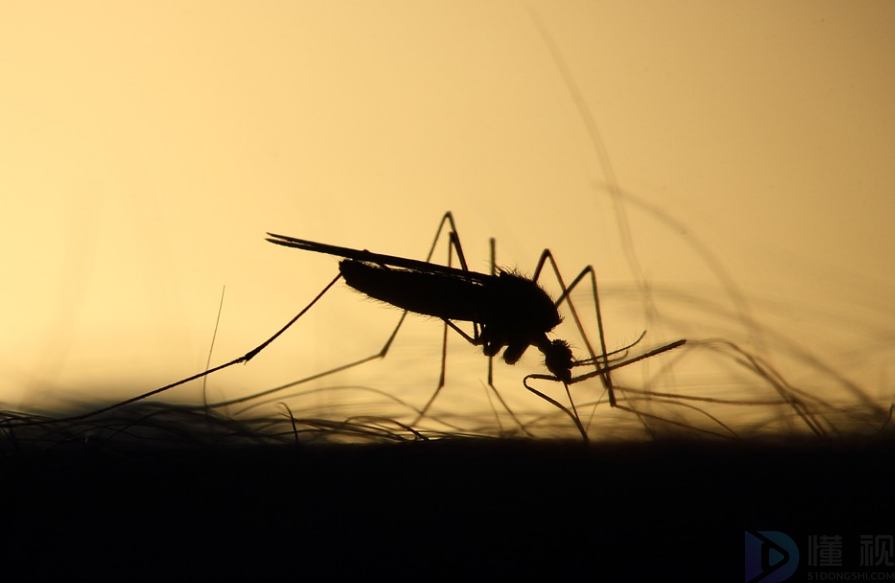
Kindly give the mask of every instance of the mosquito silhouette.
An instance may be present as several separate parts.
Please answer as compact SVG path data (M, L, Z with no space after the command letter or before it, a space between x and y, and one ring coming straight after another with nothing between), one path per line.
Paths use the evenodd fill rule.
M598 376L607 392L610 405L648 418L654 415L617 404L610 372L683 345L687 341L679 340L631 357L627 353L643 339L645 332L631 344L610 352L606 349L596 276L591 266L586 266L568 286L564 280L549 249L543 250L532 278L495 267L495 241L491 238L491 274L469 271L452 212L447 212L442 218L426 260L422 261L315 242L269 233L267 240L278 245L342 257L337 275L296 315L274 334L241 357L140 395L88 413L59 419L48 418L13 421L12 425L41 425L82 420L131 404L252 359L283 334L313 307L342 278L351 287L371 297L403 309L401 317L382 348L374 354L314 375L291 385L337 373L386 356L408 313L412 312L438 318L444 322L440 378L437 387L410 427L416 425L426 414L445 384L447 329L452 329L473 345L482 347L488 359L488 386L523 431L529 432L505 402L493 383L493 358L503 350L503 360L510 365L516 363L531 345L542 351L549 374L529 374L522 381L526 389L555 406L571 418L586 443L588 434L578 414L568 386ZM600 342L598 351L591 344L570 294L585 278L590 281ZM583 359L575 359L568 342L547 337L562 320L559 309L565 303L588 351ZM532 379L562 383L571 407L566 406L529 384ZM548 263L562 291L559 298L554 302L537 281ZM449 238L447 266L431 263L432 256L445 229ZM274 389L226 402L231 404L261 397L279 390ZM463 331L455 322L472 322L472 334ZM572 374L578 367L587 367L587 372ZM461 267L452 267L454 253Z
M339 266L340 277L351 287L373 298L403 309L404 313L382 350L369 358L338 368L343 369L386 354L408 312L439 318L444 322L441 371L438 387L420 412L416 422L423 418L445 384L445 369L447 328L453 330L474 346L481 346L489 361L488 384L511 415L516 418L494 387L491 359L503 351L503 360L511 365L519 361L528 348L533 346L541 352L550 375L528 375L523 384L527 389L558 407L572 418L583 437L588 439L567 386L599 375L608 393L610 405L617 406L609 371L682 345L686 341L680 340L633 358L619 359L614 357L640 342L612 352L606 350L594 269L589 265L566 287L550 249L543 250L533 276L529 278L512 271L497 268L494 259L494 239L491 240L491 274L471 271L468 267L452 213L448 212L442 218L426 261L422 261L310 241L268 232L267 241L282 246L342 257ZM591 281L600 339L599 352L590 344L576 309L569 296L570 292L589 275ZM567 304L588 350L588 357L576 361L568 342L561 339L551 339L547 336L562 320L558 306ZM561 382L567 389L571 410L528 384L529 379L543 379ZM555 302L538 283L539 275L549 262L563 291ZM448 265L432 264L431 259L442 233L448 227ZM589 372L573 377L572 369L586 365L593 367ZM466 332L454 322L472 322L472 335ZM459 268L451 265L455 253L460 264Z
M515 364L531 345L543 352L548 370L563 382L571 382L572 352L567 342L557 339L549 340L546 334L562 322L557 307L546 292L533 280L500 268L496 274L481 274L468 269L460 247L456 246L463 269L309 241L268 233L268 241L278 245L344 257L339 266L341 275L349 286L371 297L411 312L440 318L473 345L483 346L485 355L493 357L505 348L503 359L508 364ZM472 337L455 325L452 321L467 321L475 324Z

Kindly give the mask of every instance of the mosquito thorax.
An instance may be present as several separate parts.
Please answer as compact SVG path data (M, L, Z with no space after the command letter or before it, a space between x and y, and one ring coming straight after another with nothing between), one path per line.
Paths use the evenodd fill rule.
M495 324L507 329L523 330L529 335L548 332L558 325L561 319L557 309L549 295L537 282L512 271L500 270L492 299L491 315Z

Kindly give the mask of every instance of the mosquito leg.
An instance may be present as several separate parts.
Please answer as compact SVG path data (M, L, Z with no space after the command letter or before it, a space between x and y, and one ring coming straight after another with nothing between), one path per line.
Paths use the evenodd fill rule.
M548 261L562 290L562 294L555 303L558 307L563 303L567 304L577 327L586 346L591 360L597 367L594 371L574 378L572 382L578 382L598 375L607 391L610 406L630 412L636 415L647 428L646 417L655 417L626 406L618 404L610 371L676 347L682 345L683 341L672 343L636 358L626 360L617 365L610 365L603 327L602 315L599 300L599 289L595 273L592 266L586 266L569 285L565 285L555 259L549 249L545 249L541 256L534 277L536 281ZM596 318L600 340L600 351L598 357L584 330L577 310L571 298L571 292L583 281L585 277L589 277L594 301Z
M191 376L137 396L91 412L61 419L45 419L24 423L24 425L41 425L63 421L67 422L83 420L148 398L189 382L206 377L211 374L241 363L246 363L257 355L287 330L317 303L335 284L341 277L341 273L325 286L318 295L284 326L269 338L243 356Z
M494 384L493 377L493 363L494 359L493 355L488 355L488 386L495 395L503 407L509 414L515 423L528 435L532 435L521 421L516 416L512 410L504 400ZM497 276L496 247L496 239L492 237L489 240L489 252L490 276Z
M446 370L448 327L452 328L473 345L478 345L479 332L478 324L473 323L473 335L471 336L463 331L451 321L445 319L443 328L440 371L439 380L434 392L418 414L412 425L418 424L427 414L429 409L440 393L446 382ZM448 245L447 266L452 268L454 251L464 272L469 270L452 213L448 210L442 218L426 259L427 263L431 260L442 232L448 227Z
M442 232L447 224L449 225L451 236L451 241L457 240L458 255L465 270L466 268L465 258L459 246L459 240L456 234L456 226L452 214L449 210L442 218L436 231L436 233L425 259L426 262L430 262L433 256ZM364 362L378 358L384 358L398 333L407 315L406 309L402 314L396 326L390 335L385 344L379 352L371 357L359 362ZM442 364L441 377L439 387L444 384L444 361ZM450 263L450 244L449 246L449 265Z
M429 399L419 412L416 418L411 424L411 426L417 425L427 414L429 409L439 394L446 382L446 367L448 332L448 325L462 334L465 338L469 338L467 334L463 332L455 325L447 320L444 320L442 336L441 359L440 364L439 381L434 391ZM456 242L458 253L461 264L466 270L465 258L459 245L459 241L451 213L449 212L444 216L436 234L436 238L430 251L430 256L434 250L437 244L438 238L446 221L450 223L447 266L452 267L453 251ZM427 257L428 262L431 257Z
M589 438L585 429L575 408L574 402L569 391L568 384L563 383L572 408L571 410L560 403L551 397L529 385L528 382L531 379L539 379L560 382L556 377L536 374L526 376L523 380L523 386L532 393L556 407L570 417L581 435L585 444L589 443Z
M553 255L549 249L545 249L542 253L537 265L533 278L537 282L545 265L549 262L551 268L562 291L561 296L554 302L557 307L564 303L568 306L570 312L584 342L590 358L593 362L598 363L602 369L606 369L608 365L608 351L606 346L602 316L599 300L599 289L595 273L592 266L587 265L567 287ZM600 341L600 347L599 358L584 329L576 307L571 297L571 292L589 275L595 308L595 313ZM611 405L615 407L615 398L611 378L608 371L600 376L604 386L608 392Z
M479 323L473 323L473 332L471 336L449 320L445 320L442 338L442 344L441 365L438 385L430 398L420 411L413 423L415 425L426 416L431 406L440 393L446 381L446 366L448 326L471 344L477 346L481 345L481 332ZM426 260L430 261L442 232L447 225L449 229L448 258L448 266L452 266L454 251L461 267L465 272L469 270L455 222L451 213L447 212L442 219ZM495 395L503 407L510 415L516 424L524 430L524 426L509 407L494 385L493 380L493 356L489 356L488 377L488 387ZM494 248L495 244L493 237L490 241L491 245L491 274L495 276L496 270L494 257L495 253Z
M443 232L447 225L449 232L448 266L450 266L452 254L452 249L456 249L463 269L468 270L459 242L459 238L456 234L456 225L452 214L449 210L441 219L434 238L425 259L427 263L431 261ZM336 368L320 375L315 375L314 379L333 372L341 371L372 360L384 358L387 354L397 335L408 313L405 309L382 348L376 353L363 359ZM445 373L446 337L447 333L445 328L442 352L443 356L438 390L444 385Z
M270 395L279 391L334 374L386 356L396 338L407 315L405 310L380 350L373 354L360 359L293 382L245 397L227 402L226 404L232 404ZM449 237L448 264L452 262L453 252L456 252L463 269L469 271L456 230L456 225L452 214L448 211L441 219L433 240L425 259L426 264L431 261L443 233L447 232ZM442 359L439 383L434 394L418 415L414 424L424 417L429 407L444 384L446 363L446 327L443 336ZM297 240L272 234L271 242L291 247L306 249L309 242ZM473 337L461 331L453 323L447 322L473 344L478 345L479 332L475 325ZM274 340L282 331L262 345L245 356L245 361L252 357ZM362 261L367 259L366 252L357 252L358 256L346 255ZM319 247L326 247L319 244L312 244L317 251ZM337 254L350 250L339 248Z
M452 252L456 250L461 269L465 271L470 271L467 263L458 232L452 213L448 210L443 217L436 232L435 238L425 261L430 262L438 242L440 236L446 224L449 225L448 266L452 266ZM473 322L473 337L478 340L479 334L479 325Z
M545 266L549 263L552 272L561 289L561 295L554 303L558 307L564 303L567 305L580 335L583 340L589 356L589 361L596 365L596 369L593 374L587 377L599 376L604 387L608 394L610 406L616 407L617 403L610 373L609 354L606 345L599 299L598 285L594 269L589 265L582 270L569 285L567 285L552 253L549 249L545 249L542 253L537 264L533 277L533 281L538 281ZM599 354L594 348L585 330L577 309L571 297L571 292L587 277L589 277L594 301L596 319L600 341ZM582 425L568 386L563 382L572 409L561 406L553 399L545 399L555 406L557 406L574 420L577 427L587 441L586 433ZM525 383L525 388L541 397L547 397ZM583 377L577 377L573 382L583 381Z
M477 346L481 344L478 325L474 323L472 337L450 321L445 319L444 335L442 349L442 363L439 384L429 401L424 406L414 424L424 417L445 383L446 344L447 340L447 327L451 328L470 343ZM509 414L513 420L526 434L530 435L525 427L505 401L493 383L493 356L488 355L488 387L494 394L502 406ZM456 252L464 270L469 270L464 257L458 234L453 229L450 234L451 243ZM495 240L490 238L490 247L491 276L496 274L495 251ZM452 257L449 252L449 266ZM457 229L452 221L452 228ZM445 219L449 217L449 212ZM500 421L498 416L498 425Z
M537 279L544 266L549 262L563 292L556 302L557 307L563 303L567 304L588 351L591 361L596 365L596 369L590 372L573 378L572 383L599 376L608 393L610 406L632 413L638 417L649 432L646 418L662 419L658 417L618 403L609 371L637 362L683 345L686 341L680 340L652 350L642 355L611 364L605 341L596 275L591 265L585 267L567 287L564 282L552 253L547 248L539 260L534 278ZM586 276L590 279L600 340L600 352L598 357L584 330L579 316L571 297L571 293ZM566 413L570 413L567 409L563 408Z
M448 247L447 266L451 268L453 261L453 254L455 250L463 270L469 271L467 263L462 248L454 219L452 214L449 210L442 218L440 222L431 246L426 257L426 262L430 262L434 254L443 231L447 228L448 232ZM434 392L427 402L419 412L416 418L411 425L417 425L427 414L429 409L439 394L446 381L446 369L448 326L452 327L468 340L475 344L478 337L478 329L474 324L474 338L470 340L469 336L452 323L446 320L443 327L440 370L438 383ZM392 336L392 340L397 333L397 327ZM407 312L405 311L402 317L402 321Z

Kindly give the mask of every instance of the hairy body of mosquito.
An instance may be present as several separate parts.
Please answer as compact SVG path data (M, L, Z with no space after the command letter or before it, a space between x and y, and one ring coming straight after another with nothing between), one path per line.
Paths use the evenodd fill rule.
M319 243L269 233L268 241L279 245L346 257L339 265L340 273L349 286L371 297L411 312L440 318L474 345L481 345L487 357L495 356L505 348L503 359L508 364L517 363L529 346L535 346L544 354L546 367L557 379L571 383L572 353L566 341L548 339L547 334L562 321L554 301L535 281L504 270L492 275L419 261ZM472 337L451 323L455 320L473 322L474 330Z
M479 337L466 338L476 345L482 345L487 356L495 356L505 347L503 358L507 364L514 365L531 345L543 352L548 370L558 378L566 382L571 380L572 354L568 344L561 340L550 341L546 334L560 323L561 318L551 298L536 282L502 269L496 276L458 270L452 274L391 267L349 259L339 262L340 271L347 284L371 297L412 312L449 320L469 321L481 326Z

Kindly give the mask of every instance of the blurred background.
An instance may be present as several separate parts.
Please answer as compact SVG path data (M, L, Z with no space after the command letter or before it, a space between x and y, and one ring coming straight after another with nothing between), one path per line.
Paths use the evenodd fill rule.
M443 213L453 211L471 268L488 271L488 237L497 238L497 263L531 274L544 247L553 251L568 282L588 263L599 275L608 349L626 346L648 331L636 352L684 337L692 344L618 373L623 386L755 401L724 422L749 425L780 413L758 402L778 395L767 379L774 374L845 411L861 408L882 424L893 395L895 206L895 142L894 7L889 2L689 3L561 2L156 2L145 4L86 2L4 3L0 10L0 230L4 275L0 320L0 401L2 408L33 411L89 406L134 396L205 369L224 288L223 304L211 365L237 358L267 338L310 301L337 272L337 259L266 244L266 232L423 259ZM378 352L401 314L339 285L290 331L254 360L211 377L204 393L211 402L257 393ZM335 417L368 412L397 415L387 407L422 407L438 380L441 334L439 322L411 317L388 358L344 373L273 394L294 410ZM465 418L501 409L484 388L487 362L478 350L452 335L448 352L448 385L437 403L440 415ZM534 349L516 368L496 362L497 385L514 409L555 411L521 387L523 375L544 370ZM594 337L593 294L584 286L573 296ZM757 375L736 351L706 341L721 338L776 370ZM200 402L201 382L166 392L165 401ZM582 356L584 344L567 316L556 336L568 338ZM591 402L606 402L599 383L591 381ZM558 288L548 276L543 284L556 298Z

